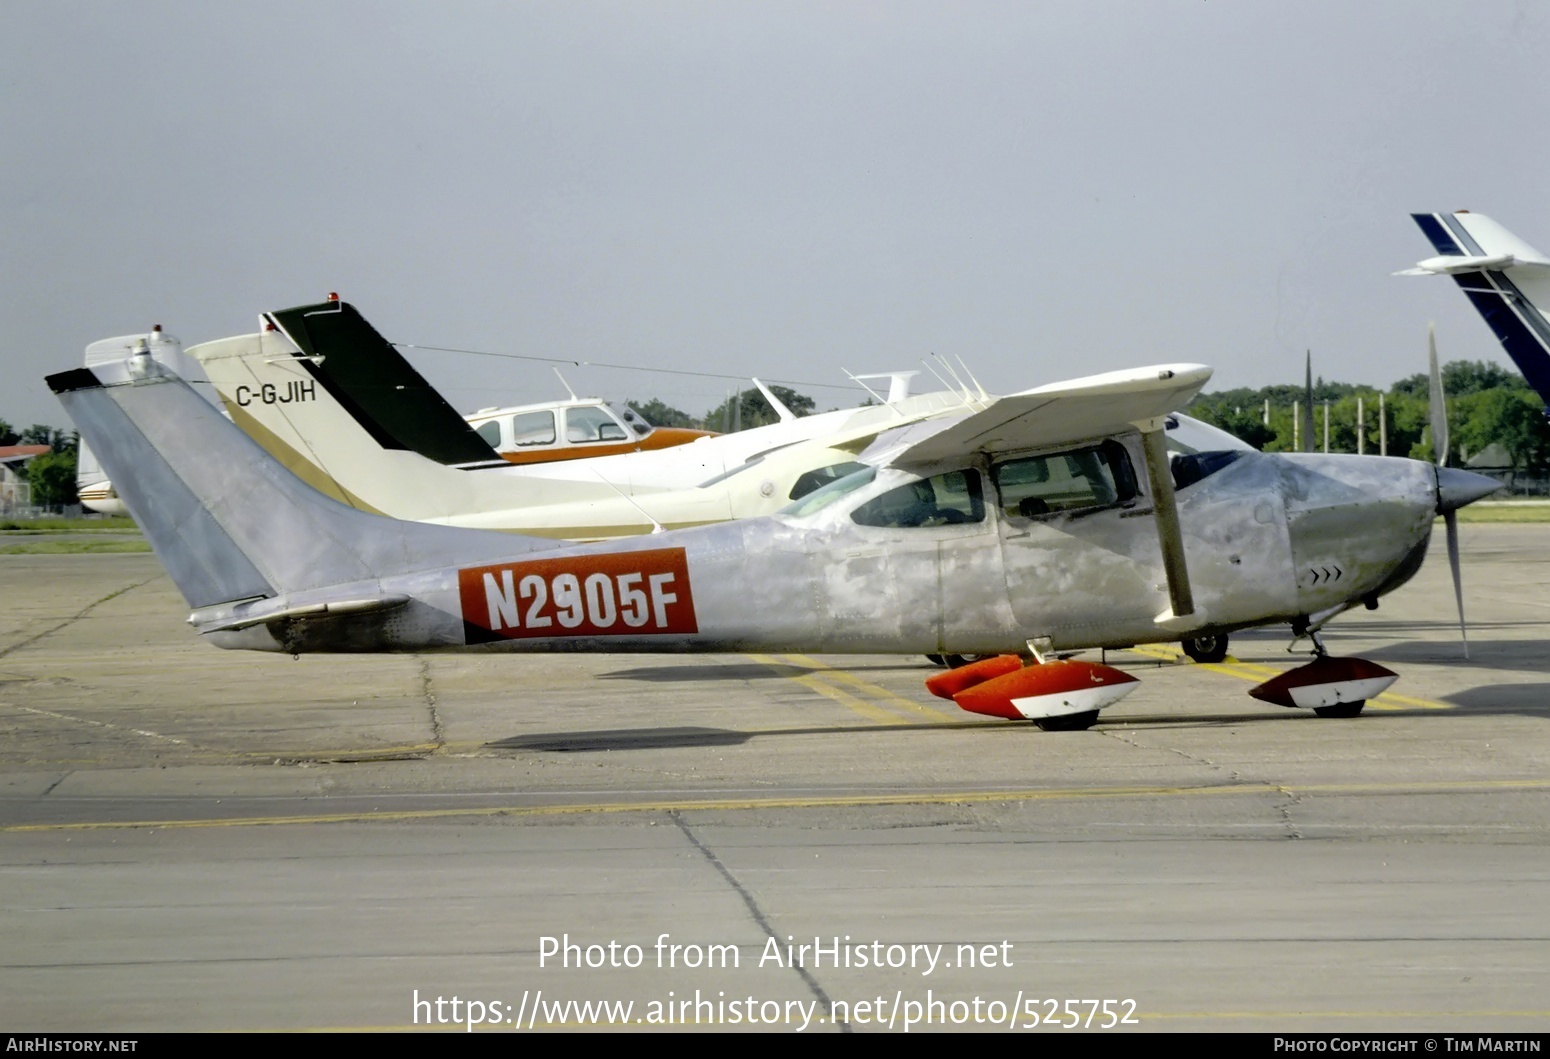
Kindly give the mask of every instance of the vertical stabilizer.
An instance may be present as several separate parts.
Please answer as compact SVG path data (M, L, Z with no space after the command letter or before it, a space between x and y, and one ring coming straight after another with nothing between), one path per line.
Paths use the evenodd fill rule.
M1411 215L1438 253L1398 275L1450 275L1469 299L1532 387L1550 407L1550 280L1550 259L1489 217L1465 211L1453 213L1419 214Z
M354 510L319 494L282 467L179 378L147 358L125 362L120 381L106 382L97 374L114 368L82 368L52 376L48 380L189 604L194 608L350 583L553 546L554 542L396 521Z
M385 448L409 449L442 464L453 466L501 460L499 456L474 429L350 304L331 299L327 302L278 311L266 315L297 347L292 355L298 368L330 393Z

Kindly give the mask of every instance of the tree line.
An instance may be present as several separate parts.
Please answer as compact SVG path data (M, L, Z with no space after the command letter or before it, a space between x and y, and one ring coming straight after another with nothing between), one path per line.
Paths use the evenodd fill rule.
M1550 476L1550 424L1544 404L1520 374L1486 361L1453 361L1441 369L1448 414L1449 463L1456 467L1494 443L1502 445L1516 470L1532 477ZM1293 403L1306 403L1305 388L1295 385L1278 385L1254 389L1244 388L1199 395L1184 412L1232 433L1262 451L1294 451ZM1304 448L1323 451L1325 405L1329 406L1330 452L1357 452L1357 401L1363 398L1364 451L1377 455L1383 426L1379 419L1379 391L1373 388L1319 379L1314 386L1313 438L1302 439ZM1401 380L1382 393L1389 455L1434 461L1435 455L1430 429L1429 378L1423 372ZM1265 401L1270 403L1269 424L1264 419Z

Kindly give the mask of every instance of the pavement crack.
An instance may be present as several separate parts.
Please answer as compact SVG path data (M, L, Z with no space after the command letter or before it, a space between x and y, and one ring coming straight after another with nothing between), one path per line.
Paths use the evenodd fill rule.
M433 745L429 753L434 754L442 752L445 746L445 730L439 711L437 699L433 688L429 660L420 656L415 656L419 666L419 674L421 685L421 693L427 705Z
M1172 754L1192 763L1202 765L1227 775L1235 782L1241 782L1246 779L1238 770L1229 768L1208 758L1201 757L1173 747L1144 743L1135 738L1133 734L1110 729L1100 729L1099 733L1136 748L1159 751Z
M667 815L691 843L732 888L744 903L758 927L771 939L780 944L779 938L753 896L720 860L713 851L696 836L677 810L669 810ZM833 1005L831 999L809 970L797 963L793 968L823 1008L826 1019L833 1020ZM842 1033L850 1033L851 1029L848 1022L834 1023Z
M0 648L0 658L13 653L71 625L85 617L95 608L133 590L166 575L158 573L144 580L124 586L94 601L73 615L44 630L17 642Z
M1277 803L1276 807L1287 829L1290 838L1295 839L1304 838L1292 814L1292 809L1300 804L1300 799L1297 793L1293 790L1278 784L1273 788L1285 797L1285 801Z
M66 770L41 793L40 798L45 798L50 794L66 779L73 774L73 770Z

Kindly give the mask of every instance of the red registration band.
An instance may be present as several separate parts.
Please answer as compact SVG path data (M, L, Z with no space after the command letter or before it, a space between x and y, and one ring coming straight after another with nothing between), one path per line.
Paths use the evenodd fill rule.
M697 624L684 549L675 548L508 563L459 570L460 604L470 642L538 637L617 636L697 633Z

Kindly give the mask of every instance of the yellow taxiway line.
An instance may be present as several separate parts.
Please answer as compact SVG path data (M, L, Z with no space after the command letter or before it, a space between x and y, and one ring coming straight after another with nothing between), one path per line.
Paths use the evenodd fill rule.
M689 797L529 806L513 805L455 809L381 810L284 816L278 815L206 819L60 822L0 826L0 833L149 829L183 829L314 824L421 821L464 818L533 817L650 812L733 811L909 805L959 805L1097 799L1219 796L1224 795L1350 795L1463 792L1550 791L1550 779L1468 780L1407 783L1294 784L1254 781L1188 787L1139 785L1114 787L875 792L871 793L752 798Z

